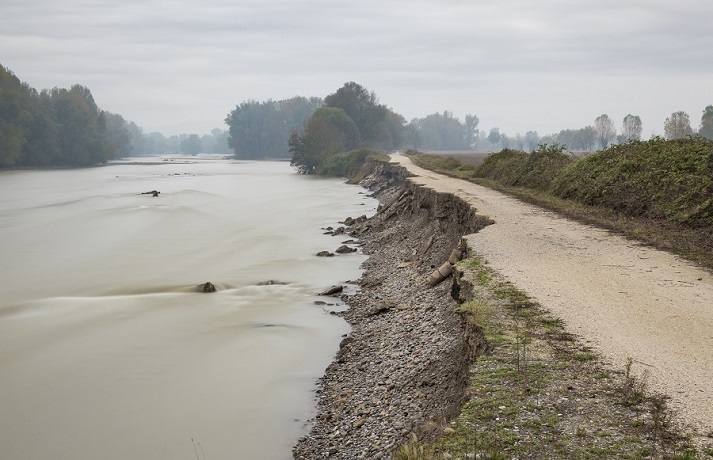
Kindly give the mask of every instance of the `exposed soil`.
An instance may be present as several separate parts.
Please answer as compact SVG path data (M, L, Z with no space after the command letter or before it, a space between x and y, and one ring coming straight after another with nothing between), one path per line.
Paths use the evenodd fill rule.
M457 415L465 400L469 365L485 342L473 326L453 311L457 305L450 294L451 283L445 282L432 289L425 281L429 273L448 259L453 248L459 245L462 235L476 231L491 222L477 216L464 202L406 183L402 167L374 172L362 185L370 187L383 204L378 214L367 221L347 228L350 237L360 239L364 253L371 255L364 266L366 275L359 281L360 289L355 295L342 297L351 308L341 314L353 327L352 333L342 341L337 358L326 371L317 391L319 413L309 434L299 440L293 450L294 457L300 459L335 458L339 459L388 458L395 447L405 441L410 433L417 433L423 440L439 433L442 422Z

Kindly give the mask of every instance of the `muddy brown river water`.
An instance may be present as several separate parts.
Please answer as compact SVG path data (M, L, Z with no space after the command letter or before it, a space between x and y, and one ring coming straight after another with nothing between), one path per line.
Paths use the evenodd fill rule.
M237 162L208 157L186 160L170 157L139 165L129 164L74 170L0 172L0 415L0 457L23 459L101 459L291 458L291 444L306 431L306 421L313 413L313 384L331 360L348 325L314 302L322 299L314 293L332 285L359 278L364 256L357 253L328 258L315 257L316 252L337 249L342 240L322 234L321 227L336 226L343 217L374 213L376 202L359 193L363 190L337 180L300 176L285 162ZM195 286L210 280L219 290L213 294L195 293ZM156 189L159 197L139 193Z

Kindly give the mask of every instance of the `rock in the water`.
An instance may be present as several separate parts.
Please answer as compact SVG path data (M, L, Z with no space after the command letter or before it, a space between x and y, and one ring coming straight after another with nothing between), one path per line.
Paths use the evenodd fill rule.
M352 248L346 245L342 245L335 251L338 253L342 254L356 252L357 250L356 248Z
M198 288L200 292L209 293L216 292L217 290L215 286L210 282L206 282L206 283L199 285Z
M344 222L343 222L345 226L350 226L354 225L355 221L352 217L347 217Z
M333 257L334 255L334 254L328 251L321 251L316 254L316 255L320 257Z
M332 295L340 293L344 290L344 286L337 286L335 285L325 291L320 293L319 295L329 296Z
M147 192L143 192L140 194L147 195L151 195L154 197L158 197L160 193L160 191L154 190Z

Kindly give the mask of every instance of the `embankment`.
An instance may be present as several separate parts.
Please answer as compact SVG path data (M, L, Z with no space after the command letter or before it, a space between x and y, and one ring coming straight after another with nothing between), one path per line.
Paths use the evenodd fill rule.
M348 228L348 233L361 241L364 253L369 255L358 293L343 299L351 308L342 314L352 326L352 333L341 342L339 352L321 380L317 389L318 413L308 434L300 439L292 451L296 459L333 458L337 459L388 458L393 449L413 432L421 439L427 439L442 430L444 420L457 415L464 401L464 391L468 384L468 368L473 359L486 345L479 331L455 311L456 304L451 295L452 283L445 282L432 287L426 282L428 275L449 259L452 250L459 245L463 235L475 232L489 224L490 220L477 215L467 203L450 194L441 194L408 182L406 169L383 163L375 163L371 172L362 182L382 203L379 212L368 220Z

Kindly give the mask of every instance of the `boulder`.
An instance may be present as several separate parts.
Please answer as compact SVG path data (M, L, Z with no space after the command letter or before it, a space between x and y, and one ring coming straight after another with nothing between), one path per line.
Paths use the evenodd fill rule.
M358 250L356 248L352 248L346 245L341 245L336 251L336 253L343 254L355 252Z
M201 284L198 287L199 292L208 293L216 292L217 290L215 286L210 282L205 282L207 283Z
M319 257L333 257L334 255L335 254L328 251L321 251L316 254Z
M340 293L344 290L344 286L337 286L335 285L330 288L318 294L318 295L329 296Z

